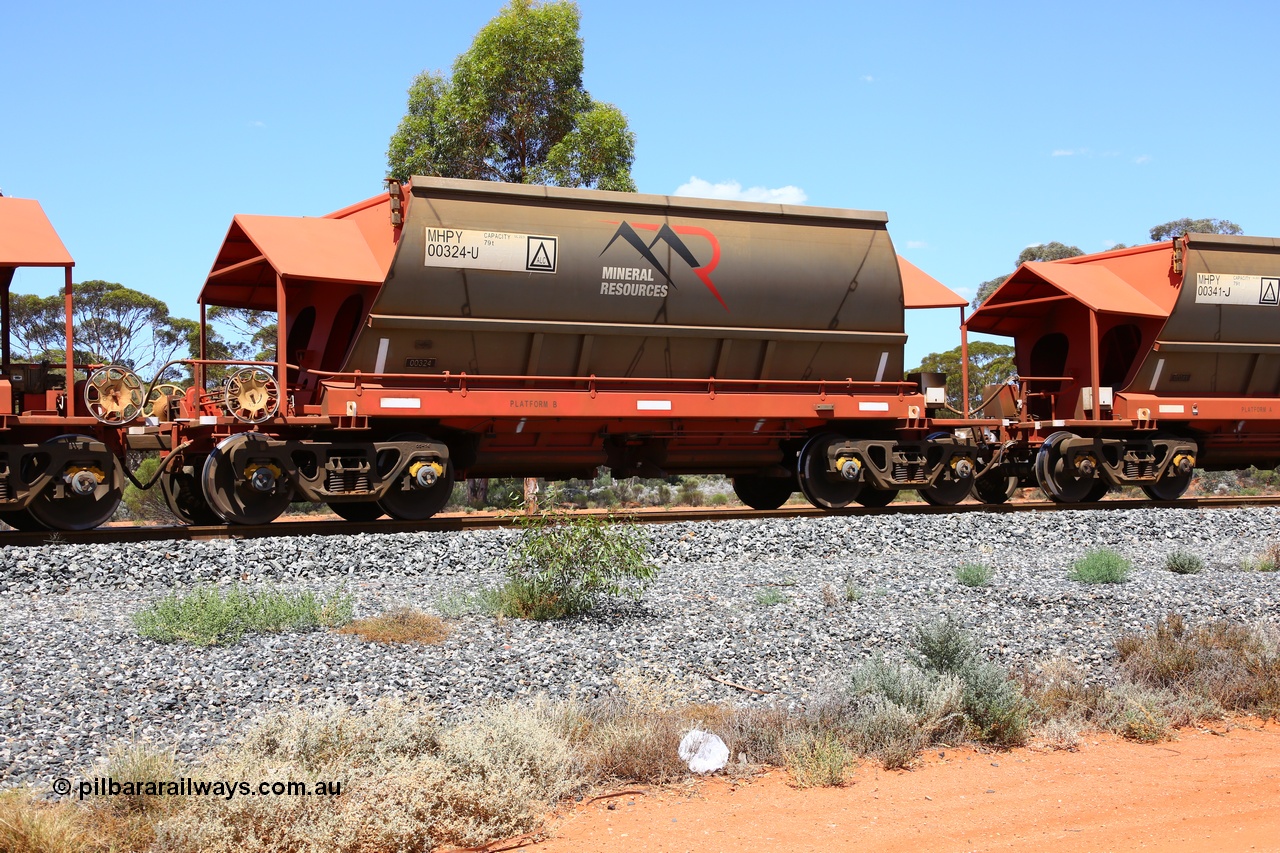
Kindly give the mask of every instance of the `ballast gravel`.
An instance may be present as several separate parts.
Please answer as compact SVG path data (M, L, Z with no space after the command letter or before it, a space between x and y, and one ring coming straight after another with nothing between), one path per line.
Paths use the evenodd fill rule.
M78 777L113 747L137 741L172 747L187 761L241 731L249 720L274 710L337 703L363 708L384 697L423 699L452 716L491 700L536 696L595 698L615 692L617 681L644 673L678 682L691 700L771 701L802 705L846 680L851 668L877 654L902 655L914 627L949 613L964 624L992 660L1008 668L1068 657L1101 681L1112 677L1115 639L1175 611L1190 620L1280 621L1280 573L1241 572L1241 562L1280 541L1280 509L1153 509L1015 514L895 515L682 523L644 527L659 574L641 600L608 605L588 618L539 623L457 613L468 595L501 582L503 558L517 534L508 530L111 545L0 546L0 786ZM207 648L162 644L138 637L131 614L172 591L199 584L351 593L359 617L406 605L448 617L453 632L441 646L383 645L328 631L249 636L234 646ZM1072 561L1099 546L1114 549L1134 562L1128 583L1090 586L1067 578ZM1207 565L1199 575L1176 575L1165 569L1166 555L1175 550L1195 552ZM995 569L990 584L972 589L956 582L955 568L975 561Z

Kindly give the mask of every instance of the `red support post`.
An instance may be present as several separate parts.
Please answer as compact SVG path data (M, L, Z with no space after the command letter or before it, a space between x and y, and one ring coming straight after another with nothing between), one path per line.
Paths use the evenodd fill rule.
M75 359L74 352L73 295L72 269L69 265L65 270L65 285L64 298L65 302L66 370L65 386L66 404L66 417L75 417L74 368Z
M1098 329L1097 312L1091 309L1089 313L1090 321L1090 377L1092 389L1092 420L1101 420L1100 390L1099 341Z
M192 375L198 394L205 392L205 365L203 361L207 358L206 351L207 329L207 312L205 304L201 298L199 301L200 319L199 344L199 358L201 362L196 365Z
M969 372L969 362L965 306L960 306L961 354L961 370L963 410L965 419L970 417Z
M282 395L288 393L287 376L286 328L286 297L284 281L282 276L277 274L276 278L277 304L277 344L276 379Z

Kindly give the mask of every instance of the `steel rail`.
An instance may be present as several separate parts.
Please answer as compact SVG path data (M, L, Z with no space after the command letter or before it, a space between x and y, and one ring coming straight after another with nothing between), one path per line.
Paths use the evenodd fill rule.
M335 517L273 522L261 525L109 526L83 531L0 532L0 546L26 547L59 544L124 543L156 541L200 541L305 536L334 536L452 531L511 527L517 525L523 514L507 512L439 515L423 521L402 521L384 518L370 522L347 522ZM930 515L981 512L996 514L1092 510L1105 511L1146 508L1213 509L1258 506L1280 506L1280 495L1182 498L1174 501L1156 501L1144 499L1116 499L1084 504L1063 504L1046 501L1017 502L993 505L967 502L951 506L905 503L873 508L857 506L831 512L799 504L766 511L743 508L645 508L620 511L608 510L574 510L575 514L610 515L620 520L641 524L776 518L809 518L895 514Z

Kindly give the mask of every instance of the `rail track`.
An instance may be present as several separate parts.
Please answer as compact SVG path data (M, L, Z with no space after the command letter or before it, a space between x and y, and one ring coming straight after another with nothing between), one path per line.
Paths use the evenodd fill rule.
M126 543L153 541L198 541L320 535L384 534L427 531L437 532L508 527L517 524L520 513L443 514L424 521L402 521L385 518L371 522L349 522L330 516L315 519L279 521L261 525L190 525L108 526L84 531L0 532L0 546L30 547L57 544ZM1254 506L1280 506L1280 495L1229 497L1194 497L1168 501L1117 499L1088 504L1064 504L1045 501L1025 501L994 505L967 502L950 506L907 503L873 508L860 506L831 512L797 504L767 511L735 507L723 508L636 509L619 511L579 510L581 514L610 515L643 524L763 518L815 518L827 515L848 516L891 514L940 514L978 512L999 513L1044 512L1085 509L1106 511L1145 508L1224 508Z

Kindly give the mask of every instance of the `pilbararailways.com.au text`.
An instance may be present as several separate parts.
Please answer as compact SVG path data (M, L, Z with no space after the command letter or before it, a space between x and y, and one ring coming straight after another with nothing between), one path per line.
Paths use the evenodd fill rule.
M130 780L120 781L110 777L79 780L74 789L80 800L90 797L119 796L214 796L230 800L237 796L341 796L342 781L320 780L309 783L297 781L263 781L255 784L246 781L193 779L189 777L171 780ZM53 792L65 797L73 791L72 781L64 778L54 779Z

